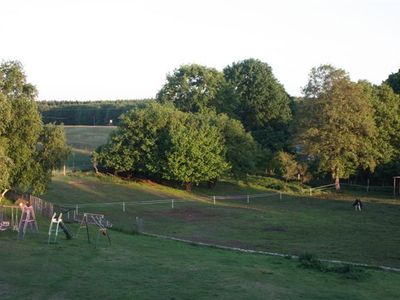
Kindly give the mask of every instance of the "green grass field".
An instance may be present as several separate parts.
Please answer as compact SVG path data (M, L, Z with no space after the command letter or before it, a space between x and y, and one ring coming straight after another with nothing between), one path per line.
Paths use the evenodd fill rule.
M221 245L296 255L312 253L323 259L336 259L378 265L400 267L400 257L399 253L400 237L398 230L400 223L400 206L392 203L366 201L364 210L360 213L353 211L350 201L291 196L284 194L281 200L279 194L253 199L248 205L245 200L217 200L217 205L213 205L211 200L200 195L170 188L150 182L128 182L106 176L98 177L92 175L77 174L69 176L59 176L55 178L50 190L43 198L56 203L69 203L136 202L148 200L173 198L192 200L181 202L176 202L173 209L170 203L151 205L127 204L125 213L121 204L109 205L96 205L80 210L103 213L112 221L116 229L131 233L135 226L135 217L144 219L144 231L148 232ZM220 194L225 185L226 195L238 188L232 188L232 183L221 183L219 188ZM253 192L266 192L252 188Z
M67 162L67 168L71 170L75 170L90 169L92 165L90 159L91 152L101 145L105 144L108 138L111 133L117 127L111 126L64 126L65 131L68 145L72 148L72 152Z
M0 251L1 262L0 283L0 299L7 299L213 299L400 299L400 290L398 284L400 277L397 273L368 269L356 272L361 275L353 279L345 274L327 273L301 267L298 261L261 255L247 254L196 246L137 235L132 235L111 231L112 246L110 246L103 240L99 241L97 248L87 243L85 234L80 233L76 239L68 241L60 235L58 244L47 245L47 221L41 219L38 234L27 233L24 241L17 241L15 232L8 231L0 233L1 244ZM69 225L72 230L76 233L77 225Z

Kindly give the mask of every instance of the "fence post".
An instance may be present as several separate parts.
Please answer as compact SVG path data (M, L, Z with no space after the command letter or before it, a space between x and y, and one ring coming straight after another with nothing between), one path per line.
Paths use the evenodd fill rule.
M312 194L312 189L310 187L309 192L310 197Z
M216 202L216 198L217 197L213 196L213 203L215 206Z
M123 212L125 212L125 202L123 202Z
M280 200L282 199L282 192L279 192Z
M174 208L174 199L172 199L171 203L171 207Z
M247 195L247 204L249 204L249 195Z
M75 208L76 211L77 216L79 213L78 208L78 204L76 204L76 210Z

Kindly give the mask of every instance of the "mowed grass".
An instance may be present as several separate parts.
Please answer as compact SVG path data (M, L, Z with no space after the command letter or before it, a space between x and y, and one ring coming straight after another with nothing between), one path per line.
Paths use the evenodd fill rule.
M312 253L323 259L333 259L396 267L400 267L400 234L398 230L400 223L400 206L383 202L365 202L363 212L356 212L352 209L350 201L342 200L322 199L284 195L281 200L278 194L261 198L251 199L248 205L245 200L218 200L215 206L209 198L147 182L136 183L124 181L105 176L97 177L93 175L77 174L73 176L61 176L54 178L51 188L43 198L52 202L65 203L136 202L147 200L173 198L191 200L175 203L173 209L169 203L153 205L126 205L126 211L122 212L122 205L118 204L85 208L84 211L103 213L113 222L114 228L129 232L134 231L136 217L144 219L144 231L152 233L178 237L190 240L257 250L277 252L294 255ZM226 194L232 194L230 189L231 183L226 186ZM222 193L223 183L217 190ZM252 188L252 192L259 191Z
M112 131L113 131L117 128L113 126L64 126L65 131L68 145L72 148L72 153L68 159L67 164L68 169L74 170L89 169L91 168L91 163L90 158L91 152L99 146L105 144Z
M302 268L298 261L260 255L248 254L197 246L171 241L110 231L112 246L108 245L102 237L96 248L87 242L85 233L81 231L78 237L68 241L60 234L58 244L47 245L47 236L48 220L40 220L38 234L27 233L24 241L17 241L15 232L8 231L0 233L1 246L0 251L1 262L0 283L0 299L7 299L215 299L385 299L400 299L400 291L398 284L400 277L398 273L369 269L362 270L360 279L349 279L346 274L324 273L315 270ZM69 225L72 231L76 233L77 225Z

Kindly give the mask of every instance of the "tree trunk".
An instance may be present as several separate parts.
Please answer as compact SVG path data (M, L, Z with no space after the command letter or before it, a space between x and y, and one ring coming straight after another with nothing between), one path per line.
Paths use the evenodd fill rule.
M339 191L340 189L340 180L338 174L336 174L335 179L335 185L336 191Z
M187 192L188 190L188 192L192 191L192 183L190 182L185 182L184 185L185 183L185 188Z
M2 201L5 195L9 190L10 189L6 189L1 193L0 198L0 203Z

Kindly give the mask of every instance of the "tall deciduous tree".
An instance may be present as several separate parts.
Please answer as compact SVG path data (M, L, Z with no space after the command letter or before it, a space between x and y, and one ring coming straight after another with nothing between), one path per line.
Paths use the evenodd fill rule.
M308 83L304 90L305 98L302 108L302 120L299 126L299 141L303 151L311 157L318 160L320 169L331 173L339 190L340 186L339 177L346 177L355 172L358 167L368 168L373 171L376 166L379 155L376 145L378 132L375 124L372 106L367 94L360 85L350 81L349 77L344 71L327 65L312 69Z
M177 69L176 68L172 74L167 75L167 82L158 93L156 98L159 103L172 103L180 110L186 112L198 112L210 106L213 102L217 101L216 98L224 84L224 79L223 74L215 69L195 64L183 65Z
M267 64L255 59L246 59L246 60L234 63L224 69L225 78L232 87L236 95L239 99L238 107L236 109L236 114L242 122L246 129L251 131L264 128L272 122L288 122L291 118L291 111L289 105L289 98L283 87L275 77L272 72L271 67Z
M47 154L48 150L54 146L54 139L47 139L44 137L50 137L46 129L43 133L43 129L41 118L36 105L35 99L37 92L36 88L27 82L22 66L19 62L12 61L0 64L0 106L1 110L0 125L0 138L2 150L2 164L4 168L9 168L1 170L8 174L7 183L3 177L3 189L9 188L24 192L42 193L50 179L50 173L60 149L66 149L65 140L56 147L57 151L51 151ZM62 134L57 129L58 135Z

